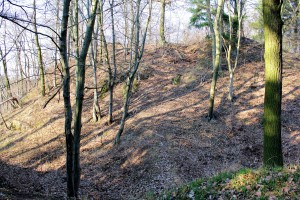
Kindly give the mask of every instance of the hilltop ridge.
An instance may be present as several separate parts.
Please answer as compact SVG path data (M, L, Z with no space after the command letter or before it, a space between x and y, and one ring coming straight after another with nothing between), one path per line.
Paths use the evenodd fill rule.
M215 104L216 118L210 122L206 120L211 71L210 62L210 49L207 41L190 45L170 45L162 47L147 46L138 74L140 78L131 99L129 114L120 146L113 146L112 142L116 133L121 116L121 109L123 98L123 86L120 82L115 89L114 122L111 126L106 125L107 103L107 96L99 100L103 117L98 123L92 122L92 90L85 91L81 145L81 157L82 177L80 192L82 197L98 199L142 199L149 192L158 194L167 189L174 188L198 178L211 176L220 172L235 171L244 168L259 168L262 162L262 117L263 111L264 75L262 45L244 38L234 86L235 97L234 102L227 101L228 87L228 75L223 62L223 73L218 80ZM21 192L31 191L49 198L61 198L65 196L66 187L65 168L64 114L62 94L56 96L43 110L42 108L48 97L41 98L36 88L21 100L24 106L4 115L5 120L13 129L7 130L1 121L0 150L2 172L0 177L9 187ZM300 140L300 94L299 83L300 72L299 60L292 55L284 54L282 133L285 164L299 164ZM92 86L91 68L87 68L86 86ZM105 79L103 72L99 72L100 82ZM71 93L72 102L74 102L74 93ZM70 88L74 88L73 80Z

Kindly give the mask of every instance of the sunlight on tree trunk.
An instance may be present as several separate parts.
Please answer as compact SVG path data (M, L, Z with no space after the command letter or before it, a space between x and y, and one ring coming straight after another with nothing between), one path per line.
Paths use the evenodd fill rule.
M211 85L210 94L209 105L208 120L210 121L213 117L213 112L215 93L215 89L217 81L218 73L220 67L221 49L221 29L220 25L221 21L221 17L223 12L224 0L218 0L217 14L216 15L214 23L214 30L216 38L216 56L213 69L213 73Z
M265 89L264 112L264 147L263 160L265 166L283 166L283 162L281 138L281 112L282 90L282 28L281 11L282 1L278 0L263 0L263 8L264 28L265 48L265 52L264 56L265 60Z
M131 94L132 86L135 76L136 73L139 67L144 51L147 33L151 18L152 10L152 1L149 2L149 13L144 34L142 38L141 47L139 52L140 36L140 8L141 0L137 0L136 10L137 8L136 13L135 25L134 23L132 24L131 33L131 44L133 44L134 44L134 50L131 45L131 50L130 48L131 54L130 58L131 57L129 69L129 73L126 84L126 90L124 103L123 108L123 112L121 121L119 129L116 135L114 144L118 144L120 142L120 138L124 130L126 119L128 115L128 110L129 102ZM133 28L136 27L136 30Z

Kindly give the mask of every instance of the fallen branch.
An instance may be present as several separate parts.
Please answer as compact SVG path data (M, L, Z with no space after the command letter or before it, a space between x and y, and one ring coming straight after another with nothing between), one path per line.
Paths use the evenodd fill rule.
M45 109L48 104L59 92L63 85L63 82L62 82L57 89L50 97L44 104L43 109Z
M7 102L10 102L11 104L14 108L18 107L21 108L21 107L17 98L13 97L10 98L2 102L0 102L0 106L1 105Z

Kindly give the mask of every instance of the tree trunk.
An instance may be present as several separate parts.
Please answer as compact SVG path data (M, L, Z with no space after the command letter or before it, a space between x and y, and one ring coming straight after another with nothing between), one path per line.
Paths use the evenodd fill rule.
M43 62L42 53L41 49L37 32L36 15L36 0L33 0L33 7L34 11L33 18L33 22L35 34L35 40L38 57L39 73L40 82L41 86L41 92L42 96L45 96L45 81L44 70L44 66Z
M281 19L281 11L282 1L278 0L263 0L263 9L264 27L265 49L264 60L265 58L265 88L264 111L264 147L263 160L265 166L283 166L283 162L281 138L281 112L282 90L282 27L283 23Z
M212 42L212 63L214 64L215 61L216 45L215 35L213 23L211 17L211 9L210 0L206 0L206 5L207 19L208 21L211 34Z
M97 32L93 33L94 37L94 42L91 43L91 54L90 56L91 64L93 67L93 75L94 93L93 104L92 113L94 114L92 114L94 122L97 122L101 117L100 108L98 100L97 81L97 65L98 61L97 57L98 51L98 42L97 37L99 33L99 22L97 25L96 31Z
M165 14L166 0L161 0L161 8L160 23L160 43L163 47L166 43L165 34Z
M230 75L229 90L228 99L229 101L233 101L233 88L234 76L234 72L232 71L230 71Z
M56 46L55 49L55 54L54 59L55 63L54 64L54 78L53 83L54 87L57 87L57 78L56 71L58 67L57 56L58 50ZM60 3L60 0L57 0L56 5L57 9L56 10L57 14L56 12L56 30L58 33L59 27L59 17L60 5L59 7ZM57 34L55 34L55 38L57 42L58 39Z
M7 68L6 57L5 58L6 54L6 52L5 50L3 54L2 50L0 46L0 53L2 60L3 69L5 78L5 85L7 94L7 98L8 98L12 97L11 87L10 86L10 82L8 76ZM3 48L7 49L5 47ZM3 45L5 46L5 44Z
M23 83L24 79L23 74L23 70L21 58L21 48L22 44L21 41L19 46L18 41L15 41L16 49L17 50L16 55L17 53L16 57L16 61L20 75L20 79L19 80L21 85L20 90L20 96L22 97L24 94L24 85Z
M134 75L133 77L128 77L128 79L126 85L125 98L123 107L123 111L120 126L118 132L115 139L115 144L118 144L120 142L120 138L124 130L126 119L128 115L128 111L129 101L131 93L132 85L134 79Z
M112 60L113 66L114 68L112 73L110 66L109 69L109 77L108 81L109 91L109 101L108 118L108 124L111 124L113 121L113 96L116 74L117 70L116 63L115 51L116 53L115 46L115 39L114 14L114 0L112 0L112 2L110 4L110 10L112 25Z
M74 188L75 196L78 197L78 191L80 183L80 142L81 128L82 124L81 122L82 110L82 106L84 94L85 72L85 64L88 51L92 38L93 31L95 22L97 8L98 6L98 0L93 0L93 10L88 22L83 43L79 57L77 62L76 71L76 105L74 119L74 139L73 152L74 158L73 163L74 161L73 167L74 173L73 171L74 181ZM78 23L75 25L78 26Z
M234 18L237 17L237 18L233 20L231 14L230 12L229 15L229 41L226 46L226 42L224 42L224 46L226 54L228 68L230 75L229 88L228 99L229 101L233 101L233 89L234 73L238 63L240 45L241 33L242 16L243 4L242 0L237 0L235 1L234 14L233 12ZM234 61L234 66L231 65L231 60L232 52L235 60ZM230 6L231 6L230 2L227 2L227 6L228 10L231 10ZM237 27L234 27L236 22L234 20L237 20ZM237 34L236 36L234 35Z
M114 144L118 144L120 142L120 138L124 130L126 120L128 113L128 109L131 92L133 82L141 60L143 55L145 44L147 33L148 28L150 23L152 10L152 1L149 2L149 15L147 21L145 31L142 40L142 45L139 52L140 36L140 6L141 0L137 0L137 7L135 24L132 24L131 33L131 57L129 69L129 74L128 79L126 85L126 91L122 117L119 129L116 135ZM132 48L132 44L135 44L134 49ZM134 25L136 28L136 30L134 30ZM134 57L133 59L133 55L134 53ZM134 42L133 40L134 37Z
M223 10L224 2L224 0L218 0L217 14L216 15L214 23L214 30L216 37L216 56L213 68L213 73L211 85L210 94L209 105L208 120L210 121L213 117L214 100L215 96L215 89L217 81L219 68L220 68L221 47L221 30L220 23Z
M68 26L69 16L70 0L64 0L63 7L63 14L61 23L60 44L60 53L62 61L62 66L64 78L63 83L64 110L65 114L65 126L66 148L66 163L67 185L67 195L69 199L75 197L74 189L73 172L73 142L74 138L71 131L72 115L70 96L70 76L68 60L67 43L67 38Z
M105 54L104 64L105 63L106 63L108 71L108 87L110 91L111 91L111 85L112 79L112 69L111 69L109 56L108 47L106 40L106 38L104 34L103 26L100 27L103 43L103 47ZM108 116L108 124L111 124L113 122L112 109L112 103L114 103L110 100L114 97L112 97L112 92L111 92L110 93L109 101ZM103 6L98 6L101 7Z

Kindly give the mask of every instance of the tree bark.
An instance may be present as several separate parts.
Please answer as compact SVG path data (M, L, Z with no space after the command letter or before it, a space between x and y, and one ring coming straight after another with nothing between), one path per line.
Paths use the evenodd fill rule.
M73 171L73 142L74 138L71 131L72 115L70 96L70 76L68 59L67 44L68 23L69 19L69 14L70 4L71 0L64 0L63 5L63 14L61 23L60 44L60 53L62 61L62 66L64 78L63 81L63 92L64 102L65 122L65 126L66 148L66 163L67 185L67 194L68 198L74 198L75 196L74 190Z
M213 65L215 61L216 45L216 41L215 36L214 27L211 16L211 9L210 0L206 0L206 5L207 19L208 21L211 34L212 42L212 61Z
M115 35L114 16L114 0L112 0L110 4L110 10L112 25L112 57L113 69L113 73L110 67L109 68L109 77L108 81L109 91L109 101L108 118L108 124L111 124L113 121L113 96L115 81L117 69L116 63L116 59L115 52L116 54L115 45Z
M165 12L166 4L166 0L161 0L161 8L160 23L160 43L163 47L166 43L165 34Z
M58 67L57 56L58 50L56 46L55 48L54 63L54 78L53 83L54 87L57 87L57 80L56 82L57 78L56 71ZM56 30L58 33L59 27L59 14L60 10L59 6L60 4L60 0L57 0L56 5L57 9L56 10L57 14L56 12ZM58 39L57 34L55 34L55 38L57 42Z
M33 0L33 5L34 11L33 18L33 22L35 34L35 40L38 57L39 73L40 82L41 86L41 92L42 96L45 96L45 81L44 70L44 66L43 62L42 53L40 45L37 31L36 16L36 0Z
M98 100L97 81L97 65L98 61L97 57L98 51L98 40L97 40L99 32L99 22L97 25L96 31L97 32L93 33L94 37L94 42L91 43L91 54L90 56L91 64L93 67L93 76L94 92L93 103L92 114L94 122L97 122L101 117L100 108Z
M264 27L265 49L264 60L265 58L265 87L264 110L264 144L263 161L265 166L283 166L283 162L281 138L281 112L282 90L282 29L283 23L281 19L281 11L282 1L278 0L263 0L263 9Z
M215 96L215 89L217 81L219 68L220 68L221 48L221 30L220 23L223 10L224 2L224 0L218 0L217 14L216 15L214 23L214 30L216 37L216 56L213 68L213 73L211 85L210 94L209 105L208 120L210 121L213 117L214 100Z
M128 110L129 102L131 94L132 84L133 82L141 60L143 55L145 44L147 33L148 28L150 23L152 10L152 1L150 1L149 10L149 14L146 25L145 31L142 40L141 49L139 52L140 36L140 6L141 0L137 0L137 7L135 24L132 24L131 40L134 38L134 42L132 40L131 45L133 42L135 46L133 50L131 47L131 59L129 69L129 74L126 85L125 101L124 101L122 118L121 121L120 126L116 135L114 144L116 145L120 142L120 138L124 130L126 119L128 115ZM135 35L134 32L134 26L136 26ZM134 59L133 56L133 52L134 54Z
M82 47L79 56L76 68L76 103L74 119L74 139L73 152L74 158L73 163L74 161L73 167L74 173L73 171L74 181L74 188L75 196L78 197L78 191L80 183L80 142L81 128L82 124L81 122L82 110L82 106L84 94L85 72L85 67L86 59L88 51L92 38L93 31L95 22L97 7L98 9L98 0L93 0L93 9L92 14L89 18ZM78 22L77 25L78 27Z
M5 56L6 52L3 53L1 47L0 48L0 56L1 54L3 68L5 80L5 85L7 94L7 98L13 97L12 96L12 94L10 85L10 81L8 77L7 66L6 58ZM5 47L5 43L4 46L5 50L6 49Z

